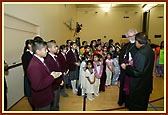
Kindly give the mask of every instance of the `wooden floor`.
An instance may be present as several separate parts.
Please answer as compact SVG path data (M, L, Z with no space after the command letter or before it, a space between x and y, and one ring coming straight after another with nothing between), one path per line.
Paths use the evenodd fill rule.
M118 106L117 101L118 101L119 87L119 83L118 86L112 86L112 87L108 89L106 88L105 92L100 92L100 95L97 97L93 97L96 98L92 101L90 101L86 99L86 111L129 111L123 106ZM148 107L148 111L165 111L164 104L165 106L164 97L164 78L162 77L154 77L154 86L153 93L151 94L149 103ZM74 94L73 94L71 89L66 89L66 91L69 95L69 97L64 97L60 96L60 111L66 111L64 112L71 111L69 112L78 111L83 111L83 98L82 96L78 96ZM19 102L9 109L9 111L32 111L31 107L30 106L26 97L23 97Z

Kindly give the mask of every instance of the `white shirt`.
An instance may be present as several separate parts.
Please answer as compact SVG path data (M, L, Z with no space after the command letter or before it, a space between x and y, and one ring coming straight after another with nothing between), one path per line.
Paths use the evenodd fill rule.
M66 60L66 55L62 52L61 53L64 57Z
M108 66L110 67L110 69L112 68L113 65L113 60L112 59L109 60L109 59L106 59L106 70L109 70ZM109 65L107 66L107 65Z
M56 61L55 57L58 57L56 55L49 52L48 54L52 56L52 58Z
M28 49L26 51L31 53L33 56L33 52Z
M36 56L44 65L44 58L37 56L39 55L34 54L35 58Z

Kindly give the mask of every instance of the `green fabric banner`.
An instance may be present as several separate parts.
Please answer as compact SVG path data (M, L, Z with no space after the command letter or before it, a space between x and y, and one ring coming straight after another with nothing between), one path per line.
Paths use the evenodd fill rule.
M164 64L164 50L160 50L160 55L159 64Z

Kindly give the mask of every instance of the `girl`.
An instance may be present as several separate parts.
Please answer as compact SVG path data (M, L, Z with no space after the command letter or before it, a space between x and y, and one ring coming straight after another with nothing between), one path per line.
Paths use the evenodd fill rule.
M76 83L79 77L78 74L79 74L78 69L79 65L80 67L80 62L78 53L76 48L77 48L76 42L71 42L71 49L72 50L68 51L67 56L68 57L67 60L67 64L69 71L70 78L72 87L72 91L74 94L78 92L77 91Z
M116 52L113 58L114 68L114 74L112 80L112 85L117 85L119 76L120 75L120 71L119 60L119 55L116 53L118 52Z
M85 73L86 75L86 63L87 59L84 57L82 57L82 61L80 65L79 76L78 88L78 92L81 87L81 91L83 97L85 94L86 88L85 84L86 80ZM80 95L80 93L77 94ZM80 87L80 88L79 89L79 87Z
M160 55L161 49L163 53L164 49L164 41L163 41L161 42L159 47L156 47L155 53L156 57L155 70L156 77L159 77L164 76L164 64L163 63L159 63L160 57L161 59Z
M68 83L68 76L69 78L68 73L69 71L67 65L67 56L66 55L67 49L65 45L61 45L60 47L60 51L57 56L57 59L60 64L59 68L62 73L63 73L63 78L64 84L65 85L61 86L61 90L60 90L63 97L68 97L68 95L65 91L65 87Z
M104 62L100 61L99 56L99 54L95 54L97 55L94 55L94 63L93 61L94 66L95 76L96 77L94 85L94 94L95 96L99 96L99 92L100 82L100 78L102 77L103 67L103 63Z
M24 72L24 93L27 98L28 96L28 100L33 110L35 109L33 105L32 106L31 92L30 81L28 79L27 70L29 63L31 60L33 56L32 46L33 42L33 40L31 39L27 39L29 40L26 40L25 44L24 51L21 58Z
M96 49L96 47L95 47L97 43L96 44L96 40L92 40L90 43L90 47L91 47L93 53Z
M87 77L86 84L86 92L88 100L92 101L93 99L94 101L93 95L92 97L92 93L94 93L94 88L93 87L95 86L93 86L95 82L95 78L94 71L93 62L90 60L86 62L87 67L86 72L86 79Z
M110 53L107 54L106 65L106 76L107 74L106 83L105 84L107 88L110 88L111 82L112 73L114 72L114 69L112 57Z

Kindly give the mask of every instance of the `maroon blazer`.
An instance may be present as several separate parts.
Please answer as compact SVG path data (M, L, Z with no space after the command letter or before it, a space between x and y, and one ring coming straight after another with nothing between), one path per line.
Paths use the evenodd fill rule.
M62 72L66 72L68 69L67 65L67 61L61 52L60 52L57 57L57 59L60 65L59 68L60 66L60 71ZM65 54L66 58L68 57L66 56Z
M31 85L32 104L36 107L40 108L43 107L44 107L52 103L54 98L54 93L52 88L52 84L54 81L53 75L52 77L50 74L50 73L45 66L37 57L33 56L29 64L27 71L28 77L30 81Z
M76 54L77 61L75 60L75 58L74 54L72 50L69 50L67 54L67 65L69 70L71 71L75 71L76 69L76 68L75 62L79 62L78 61L79 61L79 56L77 50L75 50Z
M45 63L50 71L50 72L55 71L56 72L60 72L59 66L60 64L58 66L56 62L50 54L47 54L47 55L44 62L45 62ZM63 78L61 75L59 78L55 79L54 83L53 84L53 90L57 90L60 86L61 82L62 82Z

